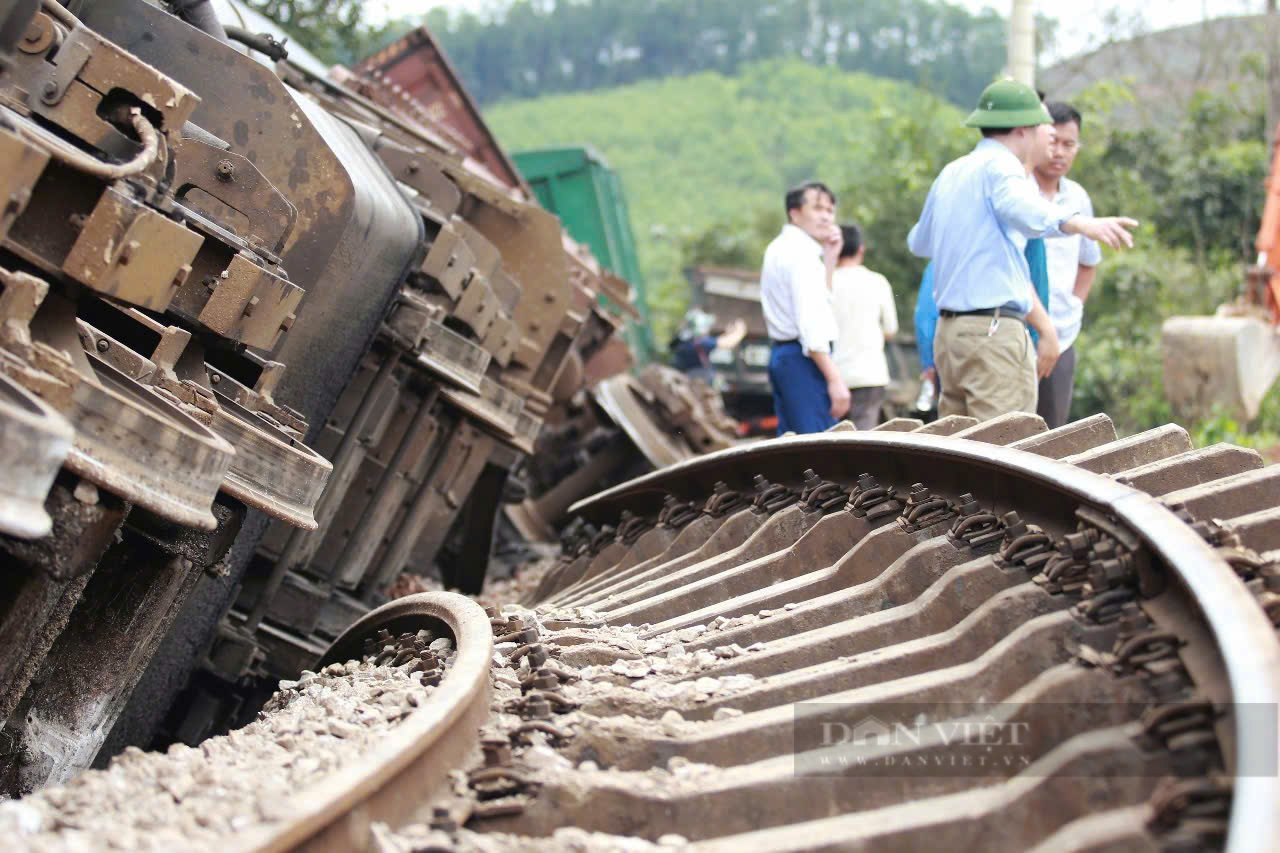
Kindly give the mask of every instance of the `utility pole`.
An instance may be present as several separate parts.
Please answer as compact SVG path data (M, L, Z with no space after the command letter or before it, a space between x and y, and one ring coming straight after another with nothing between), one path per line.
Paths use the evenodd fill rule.
M1034 88L1035 84L1035 37L1033 0L1012 0L1012 8L1009 23L1007 73L1014 79ZM1268 0L1273 6L1276 0Z
M1275 133L1277 125L1280 120L1280 14L1277 14L1277 0L1267 0L1266 5L1267 16L1265 25L1267 65L1267 108L1266 117L1268 134Z

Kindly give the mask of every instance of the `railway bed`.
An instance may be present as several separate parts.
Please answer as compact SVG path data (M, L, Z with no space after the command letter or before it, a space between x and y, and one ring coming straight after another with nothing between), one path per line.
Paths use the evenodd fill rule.
M209 791L175 788L174 772L139 768L180 762L182 779L218 779L222 766L248 763L238 746L269 734L277 767L257 770L269 795L224 809L193 845L221 849L524 850L923 850L928 849L1130 851L1271 850L1280 831L1276 709L1280 693L1280 469L1231 444L1193 450L1185 430L1171 425L1120 440L1104 414L1048 432L1038 417L1016 414L990 421L893 422L870 434L841 429L750 444L684 461L581 501L560 555L527 600L487 608L454 593L427 593L400 599L361 618L298 683L286 683L252 729L152 757L131 751L104 770L0 807L0 829L32 850L92 849L148 836L145 826L93 832L75 803L112 803L95 785L156 821L145 796L173 810L165 832L192 820ZM368 745L305 779L287 773L334 751L334 741ZM344 706L335 697L372 684L378 694ZM344 708L336 735L318 710Z

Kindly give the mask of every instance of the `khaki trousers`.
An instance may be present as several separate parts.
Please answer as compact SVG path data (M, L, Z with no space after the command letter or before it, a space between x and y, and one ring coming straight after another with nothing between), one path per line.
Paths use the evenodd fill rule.
M1001 318L994 334L988 335L992 317L979 315L939 318L934 344L935 358L941 389L938 411L940 417L956 414L970 416L982 421L1013 411L1036 412L1037 399L1036 358L1026 326L1014 318Z

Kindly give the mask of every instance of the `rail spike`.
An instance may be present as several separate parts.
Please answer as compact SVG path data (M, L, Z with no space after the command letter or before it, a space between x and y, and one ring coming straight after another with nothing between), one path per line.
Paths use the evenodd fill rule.
M1052 559L1054 546L1052 538L1037 525L1029 524L1015 511L1010 511L1002 516L1003 536L996 563L1003 568L1018 566L1027 569L1034 577L1048 561Z
M720 518L746 507L749 503L748 499L739 491L731 490L724 481L717 481L714 485L712 494L706 502L703 508L703 513L714 518Z
M911 486L906 503L898 519L899 524L905 532L912 533L946 520L957 513L947 499L934 494L921 483L916 483Z
M664 497L664 502L657 519L658 526L670 529L681 529L698 517L699 508L692 502L681 500L674 495L669 494Z
M785 486L771 483L761 475L756 474L753 478L753 482L756 492L752 505L752 510L758 514L771 515L797 502L800 498L799 494Z
M805 469L804 474L804 484L800 499L804 506L806 512L815 512L828 513L846 505L849 497L849 490L839 484L819 477L813 469Z
M948 538L955 547L966 547L980 553L988 553L995 550L1004 538L1003 523L994 513L984 510L976 500L972 494L967 493L960 496L956 510L958 515L948 531Z
M653 528L654 524L651 520L637 515L625 509L621 511L616 534L616 541L622 544L628 545L632 544L643 534Z
M882 486L871 473L864 473L859 476L846 504L845 509L856 517L864 517L871 523L888 520L898 515L903 510L903 504L892 487Z

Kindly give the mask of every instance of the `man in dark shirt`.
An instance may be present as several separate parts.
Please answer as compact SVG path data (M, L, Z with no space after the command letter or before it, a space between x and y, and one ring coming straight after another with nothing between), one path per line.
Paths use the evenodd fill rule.
M709 384L713 384L714 374L711 368L710 355L713 350L720 348L731 350L741 342L746 332L745 322L739 318L731 322L726 330L718 337L709 334L715 323L714 316L695 308L690 310L686 315L684 324L672 343L673 366L686 374L703 380Z

